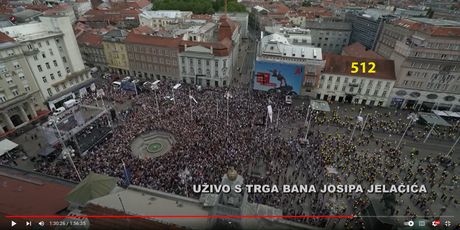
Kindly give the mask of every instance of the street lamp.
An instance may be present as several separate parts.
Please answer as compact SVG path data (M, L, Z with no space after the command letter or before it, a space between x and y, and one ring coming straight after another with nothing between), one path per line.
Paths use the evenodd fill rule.
M397 150L399 148L401 143L402 143L403 138L405 137L406 133L411 125L418 120L418 118L417 114L413 113L412 113L406 118L410 121L409 122L404 132L399 141L397 146L396 147Z
M361 116L362 112L362 108L361 108L359 113L357 117L357 121L356 122L349 140L350 142L350 144L353 139L354 134L356 130L357 126L360 122L363 122L363 118Z
M179 82L178 84L174 85L172 89L173 98L172 98L174 102L175 105L176 103L175 96L174 95L174 91L180 88L181 84Z
M158 84L160 81L161 80L156 80L158 81L153 82L151 86L151 90L155 92L155 96L157 108L157 112L159 116L160 114L159 106L158 97L157 90L159 89Z

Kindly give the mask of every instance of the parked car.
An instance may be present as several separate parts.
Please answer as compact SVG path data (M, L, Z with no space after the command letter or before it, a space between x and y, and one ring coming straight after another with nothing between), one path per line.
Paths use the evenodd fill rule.
M53 112L53 116L57 116L62 113L66 110L65 107L60 107L54 110L56 111Z

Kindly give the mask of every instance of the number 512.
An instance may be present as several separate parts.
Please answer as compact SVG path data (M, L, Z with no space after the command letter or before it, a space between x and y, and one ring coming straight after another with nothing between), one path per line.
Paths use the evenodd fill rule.
M352 62L351 65L351 73L358 73L360 69L360 65L361 67L361 72L364 73L376 73L375 69L376 65L375 62L360 62L362 63L356 62ZM366 67L367 65L369 68L368 70Z

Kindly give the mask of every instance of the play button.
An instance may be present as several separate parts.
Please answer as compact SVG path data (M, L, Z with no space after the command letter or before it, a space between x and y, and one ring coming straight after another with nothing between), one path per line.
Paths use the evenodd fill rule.
M11 227L15 226L16 224L16 222L12 221L11 222Z

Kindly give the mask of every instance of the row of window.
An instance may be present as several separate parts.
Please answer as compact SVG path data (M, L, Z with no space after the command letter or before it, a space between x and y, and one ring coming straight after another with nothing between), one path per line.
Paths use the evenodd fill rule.
M184 66L187 58L189 60L189 64L190 66L194 66L194 61L196 60L197 65L200 66L203 64L207 65L205 66L210 66L212 60L211 59L207 59L193 58L181 57L181 62ZM227 61L225 58L223 61L222 59L223 67L224 68L228 67L227 66ZM219 66L219 60L214 60L214 66L217 67Z
M38 48L42 48L42 43L40 42L35 42L37 43L32 42L28 44L27 43L27 47L30 51L31 50L35 47L35 43L38 47ZM50 44L49 40L46 40L45 43L48 46L50 46ZM59 44L60 40L57 38L56 37L55 42Z
M69 88L70 87L74 85L80 83L78 82L83 82L85 79L89 79L90 77L89 73L88 75L82 75L79 77L72 79L69 81L62 83L62 90L64 90L67 88L67 84ZM61 91L61 87L58 85L54 87L55 92L58 93ZM48 88L47 91L50 97L51 96L53 95L52 88Z

